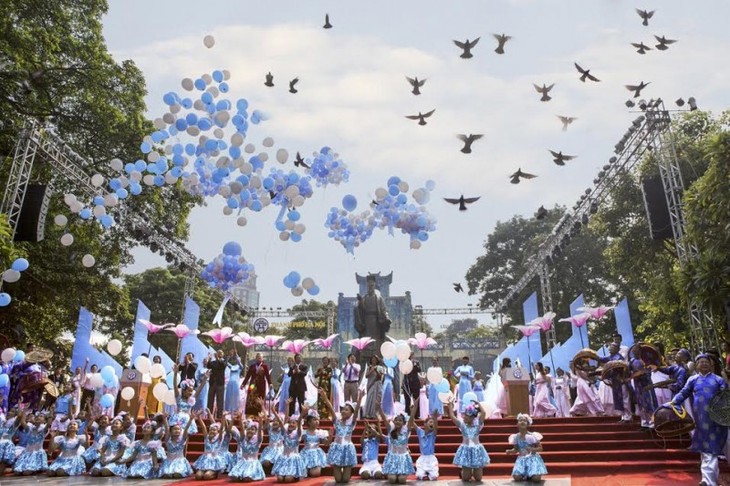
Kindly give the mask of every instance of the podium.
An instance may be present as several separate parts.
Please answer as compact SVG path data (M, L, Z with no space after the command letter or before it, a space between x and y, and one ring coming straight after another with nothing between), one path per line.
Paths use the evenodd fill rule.
M128 413L133 417L139 418L143 410L140 406L140 400L146 402L147 397L149 390L149 386L151 382L149 375L143 374L139 370L131 369L125 369L120 380L120 391L126 387L130 387L134 389L135 393L134 397L130 401L120 398L119 407L120 412L124 411Z
M529 385L530 379L529 370L521 367L516 367L512 368L508 368L505 374L505 385L507 388L507 392L509 416L515 416L520 413L529 414Z

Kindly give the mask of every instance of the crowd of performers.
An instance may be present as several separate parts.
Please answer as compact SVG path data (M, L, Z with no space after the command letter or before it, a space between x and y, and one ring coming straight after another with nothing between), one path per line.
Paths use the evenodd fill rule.
M506 374L511 366L507 360L489 383L497 383L495 397L487 397L486 384L464 356L461 365L443 374L449 383L448 397L425 378L418 361L412 358L413 372L399 377L375 355L362 367L351 354L343 366L333 366L326 357L315 371L309 368L298 354L288 359L276 381L260 353L241 378L244 368L234 350L227 357L220 351L198 367L190 354L172 369L176 405L168 407L155 399L140 402L146 419L139 429L135 419L100 402L99 395L110 390L92 387L95 366L75 370L72 376L61 369L47 375L60 389L57 395L17 392L27 371L43 365L42 361L3 363L3 373L11 377L9 385L0 389L0 474L9 470L18 475L44 473L54 476L92 475L137 478L194 478L207 481L226 473L231 480L256 481L271 475L283 483L320 475L325 467L331 468L336 482L349 482L353 467L360 464L358 474L363 478L386 478L392 483L404 483L409 475L431 480L439 478L439 462L434 450L440 416L451 418L464 438L453 459L464 481L479 481L490 457L478 438L486 420L507 415ZM606 357L594 356L604 369L625 368L631 373L613 375L613 380L596 380L596 374L572 362L570 371L556 370L555 378L542 363L535 363L531 377L531 415L535 417L602 415L615 415L626 421L638 414L644 427L652 427L653 412L659 407L686 404L696 423L691 450L701 453L703 482L717 484L718 457L725 455L727 429L709 420L708 401L726 386L719 359L711 354L699 354L691 364L688 351L681 349L667 355L666 366L647 363L637 346L627 349L616 334ZM517 480L538 480L548 472L540 456L542 435L530 431L532 416L517 415L517 432L509 437L507 453L517 455L512 476ZM190 435L202 435L204 451L191 465L186 448ZM352 435L358 419L364 421L359 461ZM412 461L408 444L411 433L418 437L418 461ZM330 430L320 429L320 416L332 419ZM387 452L381 463L380 444L387 443Z

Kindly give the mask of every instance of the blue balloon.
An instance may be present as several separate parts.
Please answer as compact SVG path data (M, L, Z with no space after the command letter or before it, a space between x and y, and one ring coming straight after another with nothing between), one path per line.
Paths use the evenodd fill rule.
M9 384L9 376L6 374L0 374L0 388L3 388L8 386Z
M196 79L194 83L195 88L201 91L205 90L206 84L204 80L199 78L200 79Z
M109 382L112 381L114 376L115 376L115 372L114 368L108 365L106 366L105 366L101 369L100 374L102 378L105 382Z
M141 172L145 171L147 167L147 163L143 160L139 159L141 160L137 160L134 164L135 170Z
M104 394L101 398L99 402L102 408L111 408L114 404L114 397L110 394Z
M214 70L211 74L213 80L219 83L223 81L224 77L222 71L218 70Z
M276 229L279 231L284 231L285 229L285 223L282 221L277 221L275 224Z
M27 270L29 266L29 263L27 259L23 258L18 258L12 263L11 268L16 271L21 272Z
M139 195L142 191L142 187L139 183L133 182L131 183L130 184L130 191L132 195Z
M387 184L389 186L394 185L398 185L401 181L402 180L398 177L396 176L392 176L388 179Z
M386 366L390 368L394 368L398 363L398 358L396 357L391 357L393 358L384 359L384 362Z
M104 200L103 196L96 196L93 198L93 202L95 206L103 206L104 204Z
M84 208L79 212L79 216L84 220L88 220L92 215L92 211L88 208Z
M223 253L226 255L236 257L242 255L242 248L240 244L234 241L230 241L224 245L223 249Z
M0 294L0 307L5 307L9 305L11 301L11 299L10 295L4 292L3 292L1 293Z
M124 171L128 174L132 174L130 173L135 170L135 164L131 163L127 163L124 167Z
M99 220L103 227L108 229L109 228L114 224L114 220L111 216L107 214L100 217Z
M15 355L13 359L13 362L20 362L24 361L25 357L25 352L21 350L17 350Z
M236 106L239 112L245 112L249 106L247 100L245 99L240 99L236 102Z
M142 142L140 145L140 151L143 153L149 153L151 150L151 145L147 142Z
M438 392L445 393L450 391L450 385L448 380L446 379L442 379L439 383L435 385L435 387Z
M251 208L252 210L257 212L262 210L263 206L263 205L260 200L256 200L251 203Z
M294 232L293 231L290 235L290 237L291 241L296 242L297 242L301 241L302 237L301 234Z
M293 287L298 286L301 280L301 276L298 272L294 271L291 271L288 276L291 277L291 281L294 283Z
M235 197L232 196L228 198L227 202L227 206L232 209L235 209L239 207L239 200Z
M288 212L287 217L289 220L293 221L297 221L300 219L301 215L297 210L292 210Z
M315 296L319 294L320 293L320 289L316 284L309 289L307 290L310 295Z
M474 392L468 392L464 394L462 398L462 402L465 404L470 404L474 401L478 401L477 396Z
M392 184L388 186L388 191L391 196L397 196L400 194L400 190L397 184Z
M124 188L120 188L116 190L116 194L119 199L126 199L128 196L129 195L128 191Z
M354 195L347 194L349 195L344 196L342 201L342 205L344 209L351 212L355 210L357 206L357 200Z

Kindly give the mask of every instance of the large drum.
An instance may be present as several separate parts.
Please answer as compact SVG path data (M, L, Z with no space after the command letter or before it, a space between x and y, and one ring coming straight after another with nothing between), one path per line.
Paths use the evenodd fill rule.
M21 377L18 384L21 394L30 393L44 387L49 381L45 373L41 371L33 371L27 373Z
M609 361L602 366L601 376L601 380L610 384L615 380L618 383L624 382L629 377L629 369L627 363L620 361Z
M695 424L692 418L684 407L680 405L661 405L654 413L653 418L654 424L654 428L658 436L665 438L669 438L676 437L687 434L695 428Z

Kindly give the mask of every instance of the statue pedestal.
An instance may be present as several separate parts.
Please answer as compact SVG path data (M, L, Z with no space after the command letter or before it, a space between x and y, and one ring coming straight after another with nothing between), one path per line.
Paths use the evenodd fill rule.
M505 378L505 386L507 387L508 411L508 416L515 416L520 413L529 414L529 371L520 367L508 369Z

